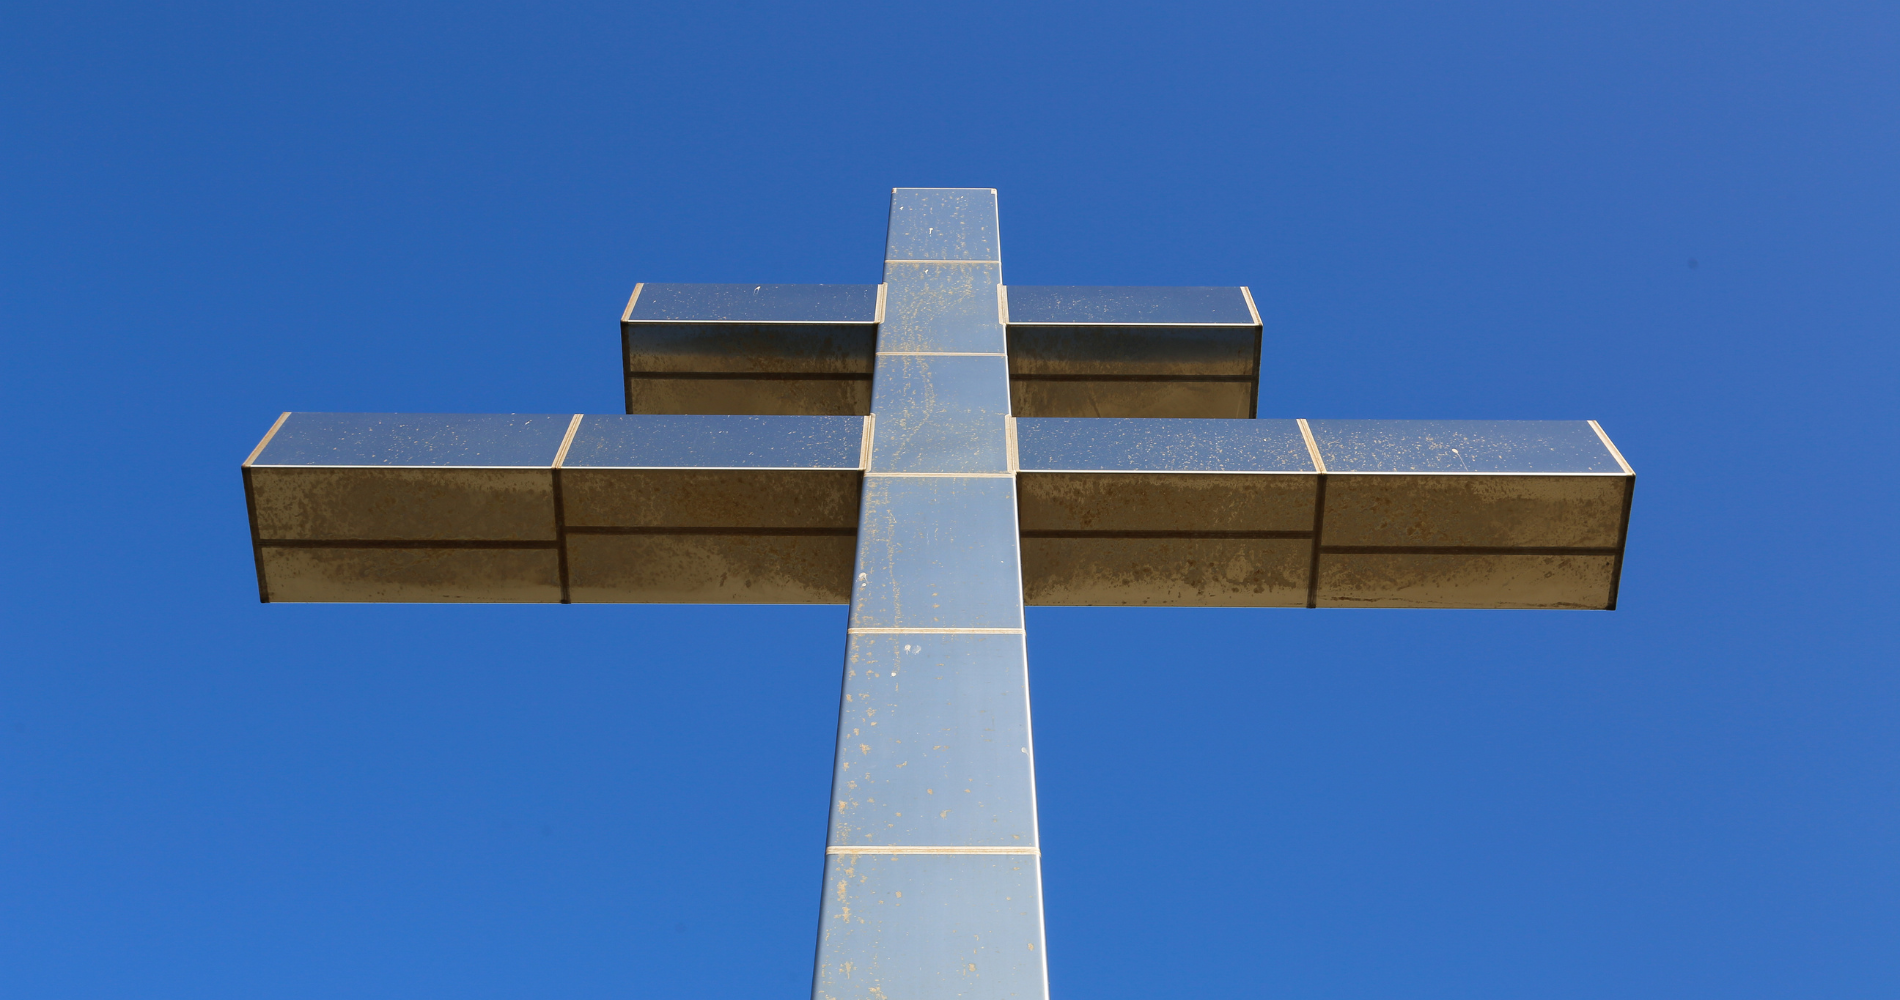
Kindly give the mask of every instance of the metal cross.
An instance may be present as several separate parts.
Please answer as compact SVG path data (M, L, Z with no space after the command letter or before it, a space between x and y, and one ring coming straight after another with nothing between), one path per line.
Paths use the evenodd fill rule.
M1614 608L1634 475L1595 421L1382 421L1255 419L1262 324L1247 288L1004 287L994 190L896 189L880 286L638 285L622 317L628 416L283 414L243 465L261 597L266 601L850 603L814 999L1047 996L1023 610L1025 605Z

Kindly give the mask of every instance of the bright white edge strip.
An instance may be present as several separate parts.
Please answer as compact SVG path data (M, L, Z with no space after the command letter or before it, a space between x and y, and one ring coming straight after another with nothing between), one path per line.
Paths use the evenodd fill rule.
M874 855L878 854L895 855L901 854L916 855L1040 855L1039 847L932 846L827 846L826 855Z
M1026 633L1024 628L935 628L919 627L917 628L847 628L847 634L1013 634L1018 635Z

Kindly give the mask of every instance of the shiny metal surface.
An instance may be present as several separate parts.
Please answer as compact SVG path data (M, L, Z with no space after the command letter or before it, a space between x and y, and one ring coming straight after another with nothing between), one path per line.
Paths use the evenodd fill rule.
M249 466L513 467L547 468L553 461L568 428L571 414L387 414L298 412L287 415Z
M893 190L887 235L886 261L1000 261L996 190L985 188L897 188Z
M871 463L873 472L1007 473L1007 422L1009 403L1006 363L1003 357L883 354L879 358L873 405L877 416Z
M875 285L724 285L646 284L638 285L621 324L627 412L642 414L725 414L862 415L869 412L871 377L881 290Z
M997 294L1001 270L999 263L905 263L892 262L885 265L888 296L885 317L878 334L879 352L938 352L1003 354L1007 347Z
M829 843L839 846L900 845L1036 847L1037 841L1029 747L1027 668L1022 634L852 634L847 653L834 776Z
M948 1000L952 998L1027 1000L1047 996L1039 866L1036 855L927 855L859 853L827 855L824 870L824 899L812 996L816 1000Z
M662 321L823 324L876 322L878 289L876 285L721 284L643 283L626 318L635 322Z
M1017 287L1005 290L1013 407L1019 417L1247 419L1254 416L1260 368L1261 327L1245 288L1167 288Z
M1333 472L1545 474L1580 473L1619 475L1625 471L1587 421L1367 420L1314 420L1308 421L1328 469Z
M1008 477L924 476L870 476L865 477L850 624L852 628L1022 628L1022 587L1018 576L1015 483Z
M1635 475L1592 421L1255 420L1262 323L1246 288L1002 288L995 192L989 189L895 189L883 285L639 285L622 318L628 416L284 414L242 466L264 601L851 603L813 997L1046 997L1039 862L1023 604L1058 605L1579 609L1615 607Z
M562 464L565 469L595 468L768 469L860 469L865 420L854 417L729 416L583 416Z
M850 596L867 420L855 417L648 416L532 417L288 414L244 469L262 594L266 601L519 601L767 603L845 603Z
M1024 472L1124 472L1147 471L1202 472L1314 472L1315 467L1297 421L1289 419L1071 419L1019 418L1016 422L1019 468Z
M893 196L886 272L888 312L880 332L870 467L864 483L837 754L814 998L1045 997L1038 857L1033 853L973 855L957 851L1034 851L1036 831L1015 487L1010 471L1009 385L998 299L999 268L991 264L916 265L914 259L996 260L995 200L990 190L898 190ZM870 842L918 852L886 856L840 854Z
M1149 326L1174 326L1192 324L1215 324L1249 328L1257 324L1244 292L1237 287L1133 286L1009 286L1005 291L1009 325L1040 324L1079 326L1122 324Z

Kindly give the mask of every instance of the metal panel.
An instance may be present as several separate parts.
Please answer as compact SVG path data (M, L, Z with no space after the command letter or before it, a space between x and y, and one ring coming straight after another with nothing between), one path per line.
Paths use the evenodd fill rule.
M878 288L874 285L805 284L715 284L643 283L625 318L635 322L673 321L742 323L861 324L876 323Z
M889 286L885 317L879 331L878 350L884 352L938 352L1003 354L1008 349L996 299L1001 264L967 263L892 263L886 265L885 279Z
M1614 607L1634 477L1593 425L1586 421L1372 421L1316 420L1308 422L1328 471L1312 604L1321 607L1411 607L1599 609Z
M294 413L283 416L243 468L261 596L265 601L559 601L558 522L552 468L572 415L343 414Z
M1025 601L1033 605L1298 606L1307 603L1317 477L1298 422L1291 420L1070 420L1025 418L1016 420Z
M1327 488L1323 540L1324 545L1364 546L1591 547L1609 550L1620 545L1627 477L1620 475L1529 476L1491 474L1383 475L1330 475Z
M1487 553L1480 554L1387 552L1366 554L1321 552L1316 596L1318 607L1545 609L1603 609L1614 606L1616 559L1614 554Z
M1104 606L1297 607L1307 604L1311 538L1211 537L1197 534L1185 536L1073 537L1027 536L1021 541L1026 603L1038 606Z
M853 417L608 415L583 417L562 464L564 469L597 468L650 469L859 469L866 421Z
M893 190L887 239L886 259L900 261L937 260L1000 261L996 192L986 188L898 188Z
M794 377L750 378L738 376L684 378L646 375L627 378L626 407L629 414L678 414L853 415L862 416L871 412L871 376L867 375L844 377ZM866 334L865 363L870 365L870 335Z
M828 842L833 847L904 845L1035 847L1037 843L1029 738L1027 675L1023 635L1017 634L852 635L847 654Z
M260 575L267 583L266 600L276 602L556 603L561 600L558 566L559 554L552 545L533 548L499 548L477 547L441 548L337 546L311 547L261 546L258 551Z
M262 450L248 464L254 468L281 466L477 467L550 467L572 419L570 414L449 414L289 413L270 435Z
M1011 286L1006 289L1009 325L1038 324L1073 326L1133 325L1152 327L1170 327L1188 325L1217 325L1252 327L1258 324L1244 292L1237 287L1142 286Z
M874 397L877 417L871 463L872 471L922 473L1007 472L1006 421L1009 411L1005 360L1000 357L982 357L880 355Z
M1014 481L1006 477L899 477L871 475L865 481L851 619L852 628L1022 628Z
M1252 418L1259 372L1260 325L1243 288L1163 287L1117 288L1016 286L1006 290L1013 407L1019 417Z
M1025 472L1315 472L1315 468L1297 420L1137 419L1020 419L1016 420L1019 468Z
M1623 474L1625 470L1587 421L1369 420L1314 420L1308 421L1329 472L1547 474Z
M647 284L639 285L622 323L624 367L627 374L626 404L629 413L862 415L869 412L869 393L880 293L876 285L713 285Z
M1103 380L1031 377L1013 378L1010 384L1012 412L1025 417L1101 417L1245 419L1254 413L1255 386L1253 379L1196 381L1127 379Z
M1036 855L898 855L865 853L828 855L813 995L816 1000L869 1000L979 998L1039 1000L1047 996L1038 863Z
M855 538L850 531L830 532L592 532L572 530L567 533L569 593L573 603L775 603L842 604L849 600Z

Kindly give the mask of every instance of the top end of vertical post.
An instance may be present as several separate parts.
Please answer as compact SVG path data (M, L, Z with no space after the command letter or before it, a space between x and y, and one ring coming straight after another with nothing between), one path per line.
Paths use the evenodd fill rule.
M986 188L893 188L886 251L886 261L1000 261L996 189Z

